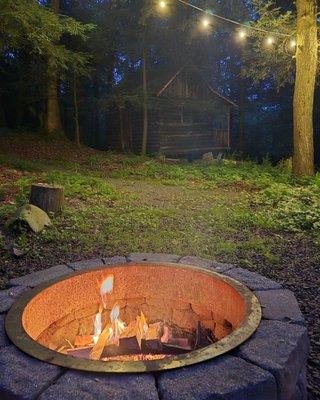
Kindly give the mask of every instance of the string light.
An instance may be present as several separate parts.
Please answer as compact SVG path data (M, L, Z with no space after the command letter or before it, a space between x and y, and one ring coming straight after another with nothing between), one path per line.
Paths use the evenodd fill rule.
M241 23L214 13L209 10L205 10L191 3L186 0L176 0L179 2L187 6L192 8L205 14L225 21L226 22L236 25L241 28L238 32L238 38L243 41L248 35L248 31L249 29L253 30L257 32L269 34L268 35L265 40L266 46L271 47L276 41L275 37L280 36L288 38L292 37L292 33L288 34L280 32L269 31L262 28ZM201 21L202 27L206 29L210 27L211 23L210 19L205 17ZM167 6L167 1L159 1L159 7L164 10ZM296 40L292 39L289 43L289 47L293 49L296 47Z
M291 39L290 44L290 46L293 50L296 46L296 40L295 39Z
M204 27L206 28L209 27L210 23L210 21L206 18L205 17L202 21L203 28Z
M242 30L239 31L238 35L240 39L244 40L246 38L247 34L247 33L246 31L242 29Z
M275 42L275 41L274 37L270 36L269 35L266 39L266 43L268 46L272 46Z

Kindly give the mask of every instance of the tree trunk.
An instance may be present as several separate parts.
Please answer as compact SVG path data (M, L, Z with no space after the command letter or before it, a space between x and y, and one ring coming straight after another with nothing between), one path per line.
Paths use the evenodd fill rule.
M76 74L74 71L73 82L73 92L74 112L75 132L75 142L78 148L79 146L80 148L80 137L79 118L78 104L77 93L77 79Z
M45 184L34 184L31 186L30 199L30 204L34 205L40 208L44 211L48 213L52 213L57 214L61 213L64 201L64 188L61 186L52 186Z
M238 135L238 149L243 155L245 152L246 147L245 138L245 99L246 101L245 94L245 78L241 75L240 82L240 89L239 110L239 125L238 130L239 128Z
M317 7L316 0L296 0L297 12L297 39L296 62L296 76L293 106L294 136L293 174L297 176L308 175L314 174L314 149L313 114L317 61L317 51L318 47L317 40Z
M148 118L147 89L147 59L146 50L145 39L144 39L142 55L143 66L142 70L143 88L143 127L142 142L142 146L141 151L142 155L145 155L147 151L148 128ZM144 38L145 36L145 31L144 33Z
M62 132L62 126L61 119L59 102L58 89L59 76L57 67L53 63L49 58L48 63L48 71L47 94L46 111L45 124L45 128L49 133ZM60 0L51 0L51 7L54 13L59 14Z

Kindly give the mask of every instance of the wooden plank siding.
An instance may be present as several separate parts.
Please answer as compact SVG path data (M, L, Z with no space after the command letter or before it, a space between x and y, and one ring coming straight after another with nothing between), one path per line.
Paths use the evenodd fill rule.
M200 75L186 68L181 68L162 88L152 100L148 115L148 129L147 150L148 154L161 154L172 156L199 154L216 150L228 150L230 146L230 121L231 109L235 104L214 90L204 81ZM127 149L127 143L130 142L131 150L136 153L141 153L143 124L143 117L142 106L132 106L128 104L125 111L120 109L121 119L117 114L118 110L109 116L114 120L109 124L113 131L109 143L115 148L119 148L119 133L120 135L120 147Z

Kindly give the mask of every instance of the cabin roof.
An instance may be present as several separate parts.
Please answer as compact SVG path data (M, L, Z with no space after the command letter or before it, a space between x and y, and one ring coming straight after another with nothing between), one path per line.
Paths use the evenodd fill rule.
M217 91L213 89L211 85L197 72L195 72L199 80L203 82L212 93L213 94L218 97L225 102L226 102L230 105L237 107L239 106L234 102L225 96L221 94ZM166 91L170 86L179 76L187 67L187 65L185 65L177 71L161 88L157 93L157 97L159 97L165 93Z

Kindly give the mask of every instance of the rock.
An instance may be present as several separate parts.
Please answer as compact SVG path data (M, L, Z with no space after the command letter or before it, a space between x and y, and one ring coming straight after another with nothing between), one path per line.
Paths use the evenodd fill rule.
M81 270L95 268L101 267L102 268L104 267L104 263L102 259L100 258L95 258L97 259L92 259L75 262L70 263L66 264L71 268L76 271Z
M237 349L236 354L247 361L252 363L270 372L276 379L278 386L278 400L288 400L293 396L299 376L300 372L306 363L309 351L309 343L306 329L304 326L276 321L262 320L258 329L250 339L243 344Z
M46 226L51 226L51 221L48 215L42 210L36 206L28 204L19 208L16 212L12 219L9 223L10 226L19 228L23 225L27 225L31 230L37 233L42 231Z
M150 374L132 374L128 375L124 374L120 375L104 374L93 374L74 371L68 371L53 385L44 391L40 397L40 400L73 400L88 399L103 400L107 399L128 400L159 400L154 377Z
M0 348L3 347L8 346L10 343L5 331L5 315L0 315Z
M177 255L161 253L132 253L127 256L127 260L130 262L144 262L142 261L149 262L155 262L164 263L169 262L174 263L179 261L181 257Z
M208 164L214 164L215 160L213 156L213 153L212 152L208 152L208 153L203 154L202 159L203 163Z
M65 265L56 265L58 266L51 267L47 269L35 272L18 278L14 278L9 281L9 284L13 286L25 286L34 287L40 284L64 275L69 275L67 274L73 273L73 270Z
M0 399L18 399L25 400L38 398L42 391L48 387L52 383L60 376L62 370L60 367L37 360L23 353L14 346L8 346L1 349L0 356L0 369L1 373L0 386Z
M256 291L263 290L269 290L280 289L282 288L280 284L265 277L255 272L251 271L241 268L235 268L224 271L225 275L227 275L241 282L246 285L252 290Z
M305 322L304 318L301 312L297 301L294 295L291 291L284 289L275 290L259 291L255 292L255 296L256 295L262 307L263 317L265 319L273 320L277 320L285 322L291 322L300 324L304 324Z
M238 358L229 355L219 357L214 360L181 369L161 373L157 374L157 378L159 397L163 400L207 400L211 399L220 400L277 400L276 383L273 376L268 372L256 366Z
M16 300L24 293L29 290L29 288L25 286L17 286L6 290L0 291L0 312L7 312Z

